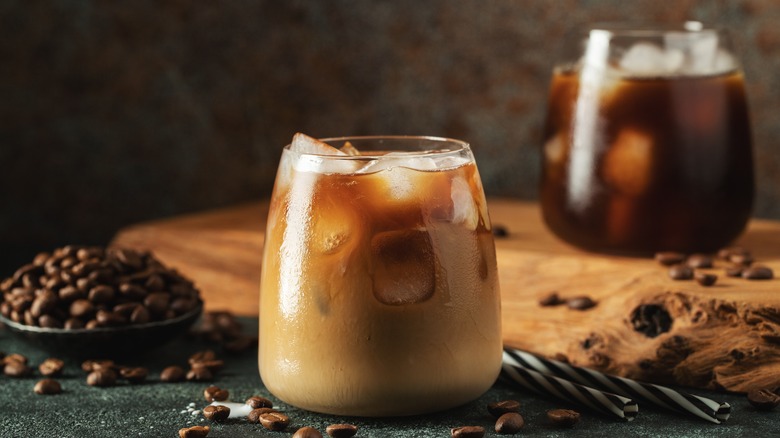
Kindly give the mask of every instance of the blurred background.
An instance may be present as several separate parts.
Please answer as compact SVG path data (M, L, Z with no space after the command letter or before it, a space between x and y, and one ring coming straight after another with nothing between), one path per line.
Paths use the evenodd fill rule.
M758 189L755 216L780 219L780 119L780 2L773 0L636 0L555 0L237 1L136 0L131 2L105 2L93 0L1 0L0 9L0 274L7 274L42 250L69 243L105 244L122 227L132 223L262 199L269 196L281 148L298 130L317 137L372 134L427 134L461 138L472 143L488 195L535 200L539 173L539 149L550 73L567 30L589 22L618 20L676 22L693 19L730 29L746 74L753 121Z

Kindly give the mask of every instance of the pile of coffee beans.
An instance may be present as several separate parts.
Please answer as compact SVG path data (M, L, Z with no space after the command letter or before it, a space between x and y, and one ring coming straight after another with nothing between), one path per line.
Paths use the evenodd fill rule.
M713 269L717 268L716 264L722 264L721 268L727 277L737 277L749 280L768 280L774 278L774 274L771 268L754 263L754 258L749 250L739 247L732 247L719 250L716 256L708 254L694 254L688 255L677 252L659 252L655 254L655 260L662 265L669 267L668 276L674 280L694 280L699 284L706 287L714 285L717 281L717 275L710 272L701 272L700 269Z
M759 410L768 411L772 410L780 406L780 388L761 388L749 391L746 396L749 403L755 408Z
M172 269L166 267L149 252L141 252L130 249L110 248L71 245L56 249L50 253L40 253L28 264L21 267L11 276L0 283L1 302L0 313L15 322L27 325L54 328L74 329L124 326L171 319L194 310L201 304L200 294L191 281Z

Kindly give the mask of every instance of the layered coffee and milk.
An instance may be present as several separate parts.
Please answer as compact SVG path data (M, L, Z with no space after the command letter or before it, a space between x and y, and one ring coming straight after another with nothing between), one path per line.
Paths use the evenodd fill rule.
M283 152L269 212L261 287L259 364L262 381L273 394L288 403L308 410L343 415L375 416L416 414L448 408L477 398L495 382L501 363L500 305L494 246L483 191L473 157L465 144L435 139L424 139L435 152L386 151L406 146L409 140L353 139L339 150L300 135ZM363 151L376 145L385 151Z

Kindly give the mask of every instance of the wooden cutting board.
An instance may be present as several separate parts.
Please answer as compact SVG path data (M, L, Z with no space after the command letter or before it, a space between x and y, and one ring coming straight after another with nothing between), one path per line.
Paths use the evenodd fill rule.
M780 279L757 281L726 277L721 269L708 270L719 275L716 285L707 288L694 281L671 281L663 267L651 259L605 256L581 251L558 240L544 227L537 204L504 199L489 199L492 223L506 227L510 235L496 240L502 299L503 329L505 344L630 378L697 387L745 391L754 387L780 387ZM256 315L267 202L262 202L135 225L119 231L112 245L152 250L164 262L195 280L204 297L207 310L226 310L243 315ZM780 221L753 220L737 244L749 249L759 263L768 266L780 275ZM541 306L538 301L554 291L563 299L579 296L590 296L598 305L587 310L572 310L565 305Z

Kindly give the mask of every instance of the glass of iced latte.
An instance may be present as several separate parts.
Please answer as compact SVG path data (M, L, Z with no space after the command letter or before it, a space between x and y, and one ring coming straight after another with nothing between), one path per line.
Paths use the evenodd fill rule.
M555 68L551 85L543 150L543 166L540 196L544 219L553 232L569 243L590 250L641 255L657 251L708 252L725 246L743 231L751 212L754 190L751 133L742 73L725 31L705 28L700 23L690 22L677 26L642 28L615 25L595 27L572 40L565 61Z
M264 385L278 398L300 408L330 414L365 416L390 416L419 414L448 408L476 399L494 383L500 369L502 348L499 293L494 244L481 181L469 145L459 140L413 136L333 138L320 141L298 133L282 154L270 206L264 252L260 301L259 368Z

